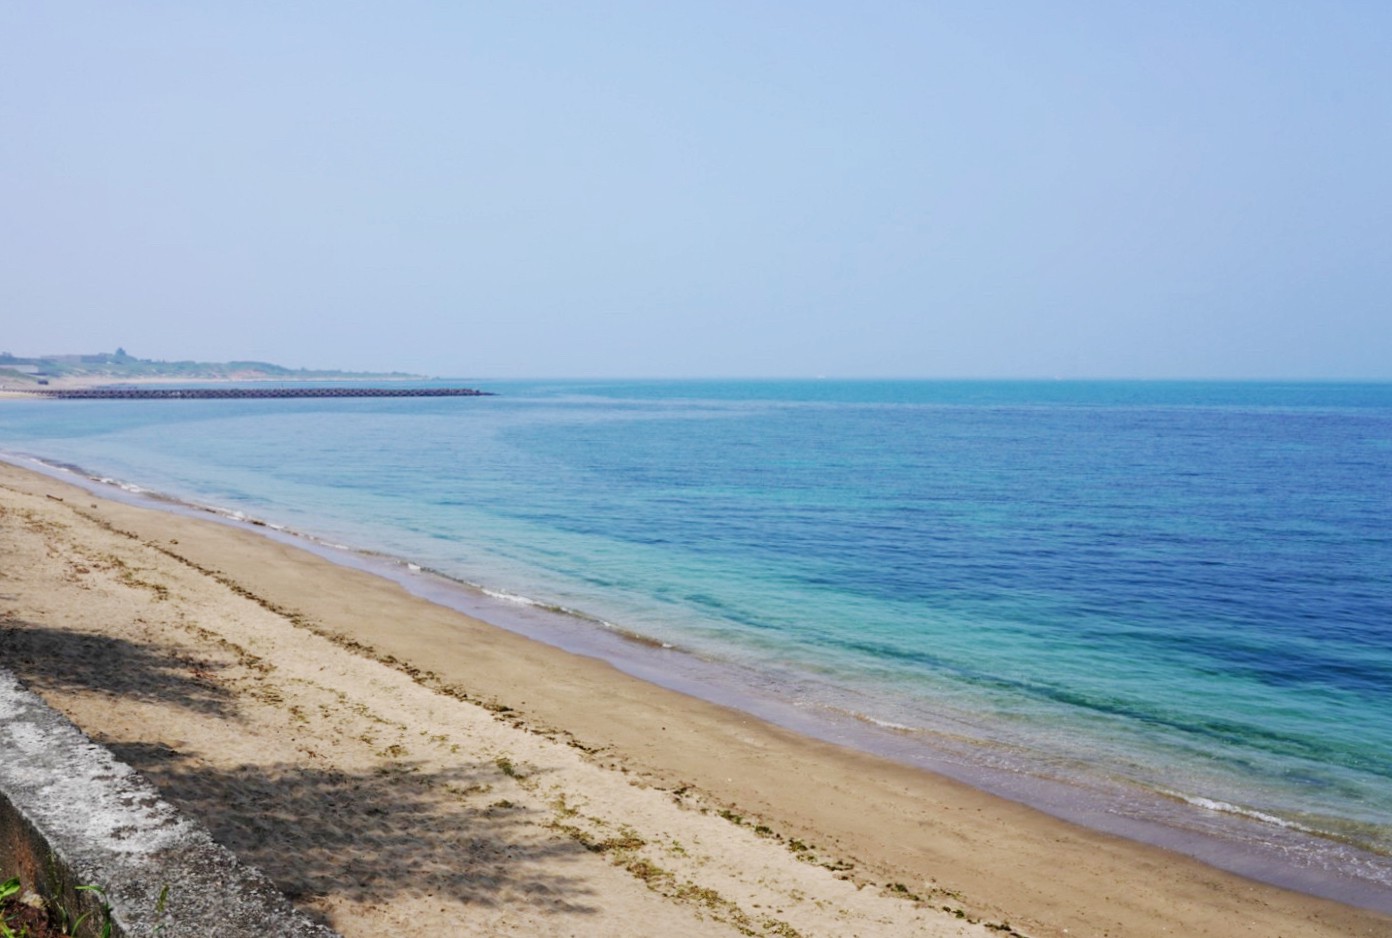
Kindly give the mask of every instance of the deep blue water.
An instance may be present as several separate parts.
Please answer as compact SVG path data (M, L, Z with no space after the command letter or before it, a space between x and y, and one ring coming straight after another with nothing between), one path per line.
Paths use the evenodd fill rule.
M820 382L493 382L494 398L324 401L0 402L0 448L405 559L491 591L582 613L586 628L612 627L674 647L666 661L701 662L719 695L773 698L835 729L835 737L909 756L931 752L973 779L978 770L1016 779L995 786L1029 799L1033 779L1118 791L1105 813L1241 840L1280 842L1284 856L1392 891L1392 384L1081 382Z

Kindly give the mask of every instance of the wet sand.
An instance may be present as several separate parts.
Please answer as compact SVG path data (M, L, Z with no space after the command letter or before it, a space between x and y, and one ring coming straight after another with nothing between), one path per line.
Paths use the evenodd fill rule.
M637 680L600 661L559 651L409 594L397 584L241 528L109 501L42 475L0 464L0 662L209 827L218 839L271 876L298 904L347 935L374 935L405 926L437 934L673 935L1062 935L1315 936L1392 934L1392 918L1242 879L1173 853L1074 826L938 776L797 735L742 714Z

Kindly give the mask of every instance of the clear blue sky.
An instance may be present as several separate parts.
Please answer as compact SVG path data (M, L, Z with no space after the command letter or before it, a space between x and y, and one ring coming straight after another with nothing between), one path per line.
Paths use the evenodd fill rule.
M1348 2L780 2L84 2L0 0L0 350L21 354L125 349L143 358L265 359L293 366L397 369L446 376L1392 377L1392 2Z

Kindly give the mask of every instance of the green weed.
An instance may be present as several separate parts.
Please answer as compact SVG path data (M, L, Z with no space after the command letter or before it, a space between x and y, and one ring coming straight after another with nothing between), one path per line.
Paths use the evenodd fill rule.
M76 891L89 892L96 896L100 902L99 912L102 924L98 933L101 938L110 938L113 932L113 925L110 906L102 889L95 885L77 886ZM61 930L66 935L75 935L81 927L90 920L95 912L89 911L75 917L62 905L58 905L58 912L61 919ZM0 904L12 900L20 894L22 889L20 879L15 877L0 883ZM25 938L29 933L28 929L22 927L18 934L4 919L0 917L0 938Z
M101 887L93 885L85 885L75 887L77 891L91 892L101 903L102 926L99 934L101 938L108 938L112 935L113 925L111 917L111 908ZM84 922L91 917L93 912L89 911L76 918L65 930L74 935ZM61 910L65 921L70 917L65 910Z

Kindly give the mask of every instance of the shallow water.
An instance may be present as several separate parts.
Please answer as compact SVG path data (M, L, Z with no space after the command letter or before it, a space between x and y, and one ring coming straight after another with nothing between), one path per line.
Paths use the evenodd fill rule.
M1392 385L1051 382L493 382L493 399L3 403L0 447L409 562L504 598L490 613L566 645L601 649L622 633L650 640L647 653L612 650L632 669L842 740L932 766L1102 827L1187 848L1202 831L1217 862L1281 881L1283 863L1301 887L1392 909L1392 408ZM535 604L580 614L548 616Z

